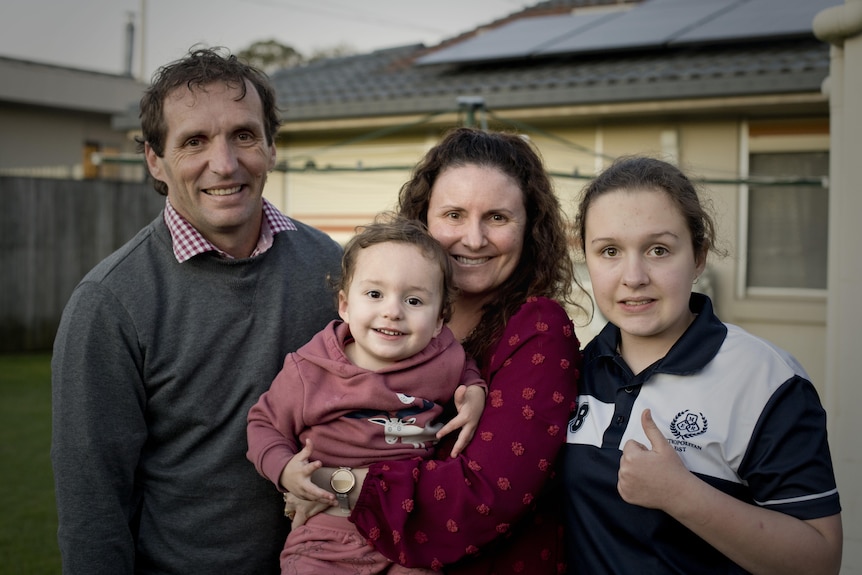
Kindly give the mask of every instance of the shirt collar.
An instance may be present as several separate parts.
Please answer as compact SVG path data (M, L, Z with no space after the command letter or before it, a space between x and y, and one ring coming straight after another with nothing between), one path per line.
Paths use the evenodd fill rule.
M696 315L693 322L662 359L655 363L649 373L665 373L677 375L691 374L702 369L715 357L724 341L727 333L727 327L714 313L710 298L703 294L692 292L689 307ZM609 322L596 337L595 356L613 359L617 354L618 344L620 340L620 329Z
M212 251L218 252L219 256L228 259L234 259L230 255L225 253L210 242L187 220L174 209L167 197L164 213L164 220L172 238L172 245L174 254L178 262L182 263L197 255ZM274 236L282 231L297 230L294 222L280 212L269 201L264 198L262 207L263 215L259 240L251 257L264 253L272 246Z

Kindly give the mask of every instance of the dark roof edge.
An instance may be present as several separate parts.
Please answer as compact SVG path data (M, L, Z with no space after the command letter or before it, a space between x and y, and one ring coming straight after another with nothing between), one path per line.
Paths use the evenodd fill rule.
M40 68L58 70L79 74L83 74L100 76L123 80L138 81L133 75L122 73L114 73L58 64L42 62L33 60L4 56L0 55L0 64L21 65Z
M470 95L484 97L486 106L496 109L571 105L608 104L644 101L799 93L820 93L824 78L821 70L787 75L765 75L753 80L749 77L733 78L682 78L678 80L638 84L615 83L591 86L536 90L522 90L488 93L472 91ZM457 97L449 94L441 96L399 98L371 101L325 103L288 108L283 115L284 121L329 120L414 114L426 114L458 110Z

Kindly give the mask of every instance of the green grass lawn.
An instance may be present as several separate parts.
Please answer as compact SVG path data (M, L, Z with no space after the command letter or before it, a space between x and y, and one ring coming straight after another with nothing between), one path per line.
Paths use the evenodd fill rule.
M60 573L60 560L56 537L57 523L51 466L49 456L51 427L50 354L16 355L0 355L0 575L55 575Z

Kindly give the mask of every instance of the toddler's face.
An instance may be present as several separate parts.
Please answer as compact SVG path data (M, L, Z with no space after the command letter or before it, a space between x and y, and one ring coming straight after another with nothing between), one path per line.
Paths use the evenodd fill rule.
M443 273L438 264L429 258L417 247L406 243L387 242L370 246L360 250L357 256L354 273L347 292L339 292L339 315L349 326L355 342L346 349L349 359L355 364L366 369L375 370L414 355L426 347L433 337L440 333L443 323L441 316Z

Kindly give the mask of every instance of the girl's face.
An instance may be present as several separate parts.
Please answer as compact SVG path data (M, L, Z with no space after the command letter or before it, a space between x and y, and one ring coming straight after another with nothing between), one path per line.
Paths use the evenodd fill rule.
M693 315L689 309L689 299L693 282L704 269L705 257L695 258L691 233L679 209L665 191L642 189L620 190L603 193L591 202L586 215L584 245L586 261L597 305L606 318L621 330L622 346L632 352L639 348L657 354L652 361L662 358L692 322Z
M522 253L526 223L526 212L522 190L512 178L496 168L468 164L464 166L449 168L439 174L432 188L427 215L428 227L431 234L448 252L452 258L454 282L463 295L485 297L491 295L514 272Z

